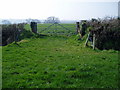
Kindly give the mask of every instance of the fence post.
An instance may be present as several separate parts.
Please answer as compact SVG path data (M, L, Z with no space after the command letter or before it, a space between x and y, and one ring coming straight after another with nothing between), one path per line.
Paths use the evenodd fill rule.
M85 46L88 46L88 42L90 34L90 31L89 33L85 43Z
M95 51L95 34L93 34L93 48Z

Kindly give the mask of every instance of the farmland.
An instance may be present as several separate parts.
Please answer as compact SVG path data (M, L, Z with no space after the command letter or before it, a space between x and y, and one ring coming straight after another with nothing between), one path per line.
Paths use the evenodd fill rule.
M78 40L79 36L74 34L76 29L74 24L70 24L65 26L65 23L63 26L67 27L70 31L64 30L63 31L61 27L57 26L58 32L57 30L53 31L55 27L51 27L50 30L43 31L41 34L45 34L45 36L37 37L33 35L32 37L28 38L27 37L16 43L12 43L6 46L2 47L2 87L5 88L118 88L118 57L118 51L114 50L97 50L99 49L93 50L92 48L88 47L84 47L85 41L87 34L82 40ZM39 32L49 25L45 24L39 24L38 27L38 32ZM30 29L29 25L25 25L26 30L29 31Z

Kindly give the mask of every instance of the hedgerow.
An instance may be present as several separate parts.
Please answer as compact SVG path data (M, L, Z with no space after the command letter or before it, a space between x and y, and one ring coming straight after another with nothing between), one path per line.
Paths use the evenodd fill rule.
M119 48L120 44L120 24L119 26L120 19L118 18L114 19L116 18L112 18L110 19L106 19L102 20L94 21L91 20L89 23L89 27L93 27L92 28L90 31L93 36L94 33L96 37L95 46L99 49L111 49L120 50L120 46Z

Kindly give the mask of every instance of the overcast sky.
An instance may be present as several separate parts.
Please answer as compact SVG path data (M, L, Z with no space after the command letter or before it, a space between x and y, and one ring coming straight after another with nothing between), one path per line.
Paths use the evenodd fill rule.
M83 19L98 18L102 18L106 16L118 16L118 1L120 0L0 0L0 19L25 19L29 18L36 19L45 19L50 16L54 16L59 18L61 20L79 20Z

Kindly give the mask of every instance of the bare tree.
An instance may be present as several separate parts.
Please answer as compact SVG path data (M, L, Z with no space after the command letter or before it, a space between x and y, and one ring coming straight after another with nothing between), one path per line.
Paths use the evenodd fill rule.
M26 19L26 22L30 24L32 22L41 23L41 21L37 19Z
M44 23L60 23L60 20L57 18L53 16L49 17L48 16L47 21L46 19Z
M118 16L120 19L120 0L118 3Z
M2 24L10 24L12 23L8 20L2 20Z

